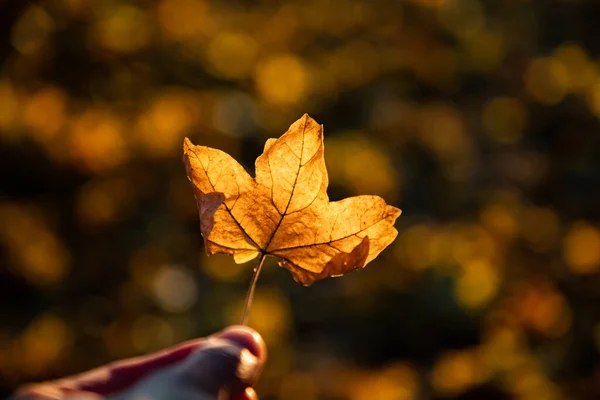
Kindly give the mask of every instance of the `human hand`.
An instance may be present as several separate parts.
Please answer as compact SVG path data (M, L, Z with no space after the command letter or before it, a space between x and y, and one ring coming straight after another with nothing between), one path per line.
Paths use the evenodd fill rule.
M123 400L127 399L144 400L257 400L257 396L252 386L258 378L266 359L266 347L260 335L252 329L242 326L231 326L220 332L205 338L190 341L150 355L115 362L78 375L44 383L28 385L18 390L13 400Z

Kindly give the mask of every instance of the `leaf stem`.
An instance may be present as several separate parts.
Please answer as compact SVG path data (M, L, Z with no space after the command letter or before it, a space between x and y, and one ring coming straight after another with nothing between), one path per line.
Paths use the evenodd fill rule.
M241 325L247 325L247 322L251 305L253 300L256 284L263 264L266 257L266 253L261 253L260 259L259 259L257 267L255 268L245 300L244 310L242 316Z

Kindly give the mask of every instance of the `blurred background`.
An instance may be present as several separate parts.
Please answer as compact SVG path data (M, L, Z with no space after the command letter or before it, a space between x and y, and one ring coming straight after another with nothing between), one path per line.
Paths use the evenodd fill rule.
M271 357L257 390L262 399L600 399L600 3L594 0L364 0L219 1L215 0L0 0L0 109L0 397L26 382L55 378L208 334L238 322L253 265L236 265L229 256L205 256L192 190L181 163L183 138L227 151L251 171L267 137L278 137L306 111L325 127L331 199L360 194L378 194L402 210L397 240L364 270L303 288L270 259L261 276L249 323L266 339Z

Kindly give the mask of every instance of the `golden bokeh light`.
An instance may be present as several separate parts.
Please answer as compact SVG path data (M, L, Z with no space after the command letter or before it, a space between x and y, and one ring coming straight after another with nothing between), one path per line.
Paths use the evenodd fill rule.
M28 100L24 108L24 113L23 117L25 125L30 129L33 137L44 143L54 139L65 124L67 116L67 96L61 89L54 87L46 87L34 93Z
M459 36L477 35L485 23L485 13L482 5L479 0L446 0L438 8L438 17L441 24L450 32Z
M0 80L0 138L7 140L9 133L13 132L19 119L20 109L21 105L20 104L19 97L13 86L9 82Z
M103 109L89 109L74 118L71 122L68 132L67 142L68 150L74 165L85 172L102 173L121 165L128 157L128 150L123 131L125 127L120 118L115 114Z
M486 378L487 371L478 356L477 352L468 350L449 352L441 356L436 362L433 369L431 379L431 384L436 392L445 397L452 397L460 394L482 381Z
M140 116L136 129L136 142L150 155L154 157L164 157L169 156L180 150L183 137L189 133L198 120L201 110L201 105L195 93L174 88L161 93L153 99L147 111Z
M0 226L0 240L9 250L14 262L15 272L22 276L34 284L42 286L55 285L59 284L69 271L70 265L70 254L54 231L48 225L39 210L32 207L20 206L12 204L0 204L0 218L3 222Z
M422 270L426 268L450 261L450 247L448 243L448 234L440 229L426 225L413 225L400 234L394 245L395 253L402 265L415 270Z
M108 5L106 9L98 15L98 19L92 27L90 35L92 41L92 45L96 45L104 49L114 51L120 53L129 53L137 51L141 49L147 45L150 39L149 25L146 20L148 17L142 9L129 5L124 5L112 6Z
M153 293L156 301L159 306L166 311L174 313L180 313L189 310L195 303L197 299L198 293L197 285L193 275L188 269L178 265L162 265L156 271L154 275L153 288Z
M332 138L326 140L327 151L325 156L329 175L332 181L343 182L354 194L369 193L379 195L391 201L396 198L398 191L401 186L401 178L393 164L390 156L384 148L366 139L363 135L353 134L346 134L343 139ZM369 169L369 174L363 173L366 165Z
M585 93L590 86L598 79L597 69L593 61L589 57L585 50L576 43L563 43L555 50L554 55L564 66L568 74L569 86L570 90L576 93Z
M494 297L498 292L501 282L498 269L489 263L489 261L481 259L476 259L462 265L454 289L458 303L465 308L469 310L478 310L486 306Z
M467 264L475 260L496 260L499 252L499 245L489 231L482 226L477 224L470 224L462 226L457 226L450 238L450 245L453 258L460 264Z
M502 381L509 392L517 398L522 399L531 399L556 400L564 398L557 393L555 386L545 374L545 372L537 359L529 355L524 354L512 370L507 371L502 377Z
M516 309L517 315L522 325L539 333L552 337L557 337L565 334L571 326L572 317L570 309L561 293L557 291L549 284L543 281L537 284L525 285L518 290L514 306Z
M425 145L439 157L443 160L451 160L466 157L470 151L471 145L470 139L467 135L462 118L458 111L452 106L445 104L433 104L422 108L419 114L418 128L419 137Z
M172 40L179 40L193 38L210 32L215 25L215 21L210 17L209 8L205 1L199 0L161 0L157 8L157 16L158 22L163 30L166 37Z
M301 58L291 54L281 54L268 57L257 64L254 76L258 93L267 103L284 106L297 105L304 102L310 91L310 76L311 74L307 65Z
M241 79L247 77L252 71L258 51L258 44L249 36L241 32L227 31L219 34L212 39L208 45L206 55L209 67L219 76L230 79Z
M567 69L560 60L553 58L536 58L531 61L526 70L524 76L524 82L526 91L534 100L547 105L555 105L561 102L570 89L569 84L569 77Z
M564 237L562 247L564 259L568 266L574 273L581 274L587 274L597 272L600 265L600 230L595 226L584 222L580 222L572 225Z
M482 362L485 367L491 371L503 372L514 368L522 360L526 341L524 333L517 327L516 322L512 323L493 323L484 330L482 342L479 353ZM511 319L514 315L504 315L502 319Z
M419 377L417 371L409 364L399 362L388 366L379 371L372 373L353 382L354 386L350 396L350 400L388 399L399 400L416 400L418 396Z
M467 35L462 38L463 45L469 57L471 66L475 71L491 72L501 64L506 52L506 46L504 37L499 33L489 30L483 30L474 35Z
M76 197L75 212L80 223L84 227L92 229L105 227L119 220L132 205L133 189L131 185L127 180L121 179L100 179L89 182L80 189Z
M26 9L22 14L20 18L12 28L12 32L10 40L11 44L22 54L31 55L40 51L46 45L50 35L52 34L55 28L55 22L51 16L43 7L37 6L33 6Z
M32 321L13 345L15 350L15 360L24 374L28 376L34 376L45 370L49 369L60 362L66 356L70 350L72 338L72 333L70 328L62 318L56 315L48 313L41 316Z
M499 143L514 143L521 139L527 123L527 111L523 103L518 98L502 97L497 97L488 102L485 106L482 115L482 123L485 130L491 139Z
M514 238L519 228L518 214L516 210L508 204L496 203L492 202L491 204L485 206L480 213L480 218L482 222L490 231L506 240Z

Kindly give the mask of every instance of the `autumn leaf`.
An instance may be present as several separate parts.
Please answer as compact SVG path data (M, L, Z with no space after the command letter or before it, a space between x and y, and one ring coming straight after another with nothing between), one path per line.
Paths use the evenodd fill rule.
M256 159L256 177L252 178L237 161L226 153L216 149L194 145L186 138L184 144L184 160L188 177L193 184L200 214L201 230L208 254L223 253L232 254L236 263L243 263L261 255L260 265L267 255L281 258L280 265L288 269L299 284L307 285L329 276L338 276L363 267L372 260L396 238L397 232L393 225L401 211L377 196L357 196L330 203L327 193L328 177L324 159L323 128L306 113L278 139L270 139L266 142L263 154Z

